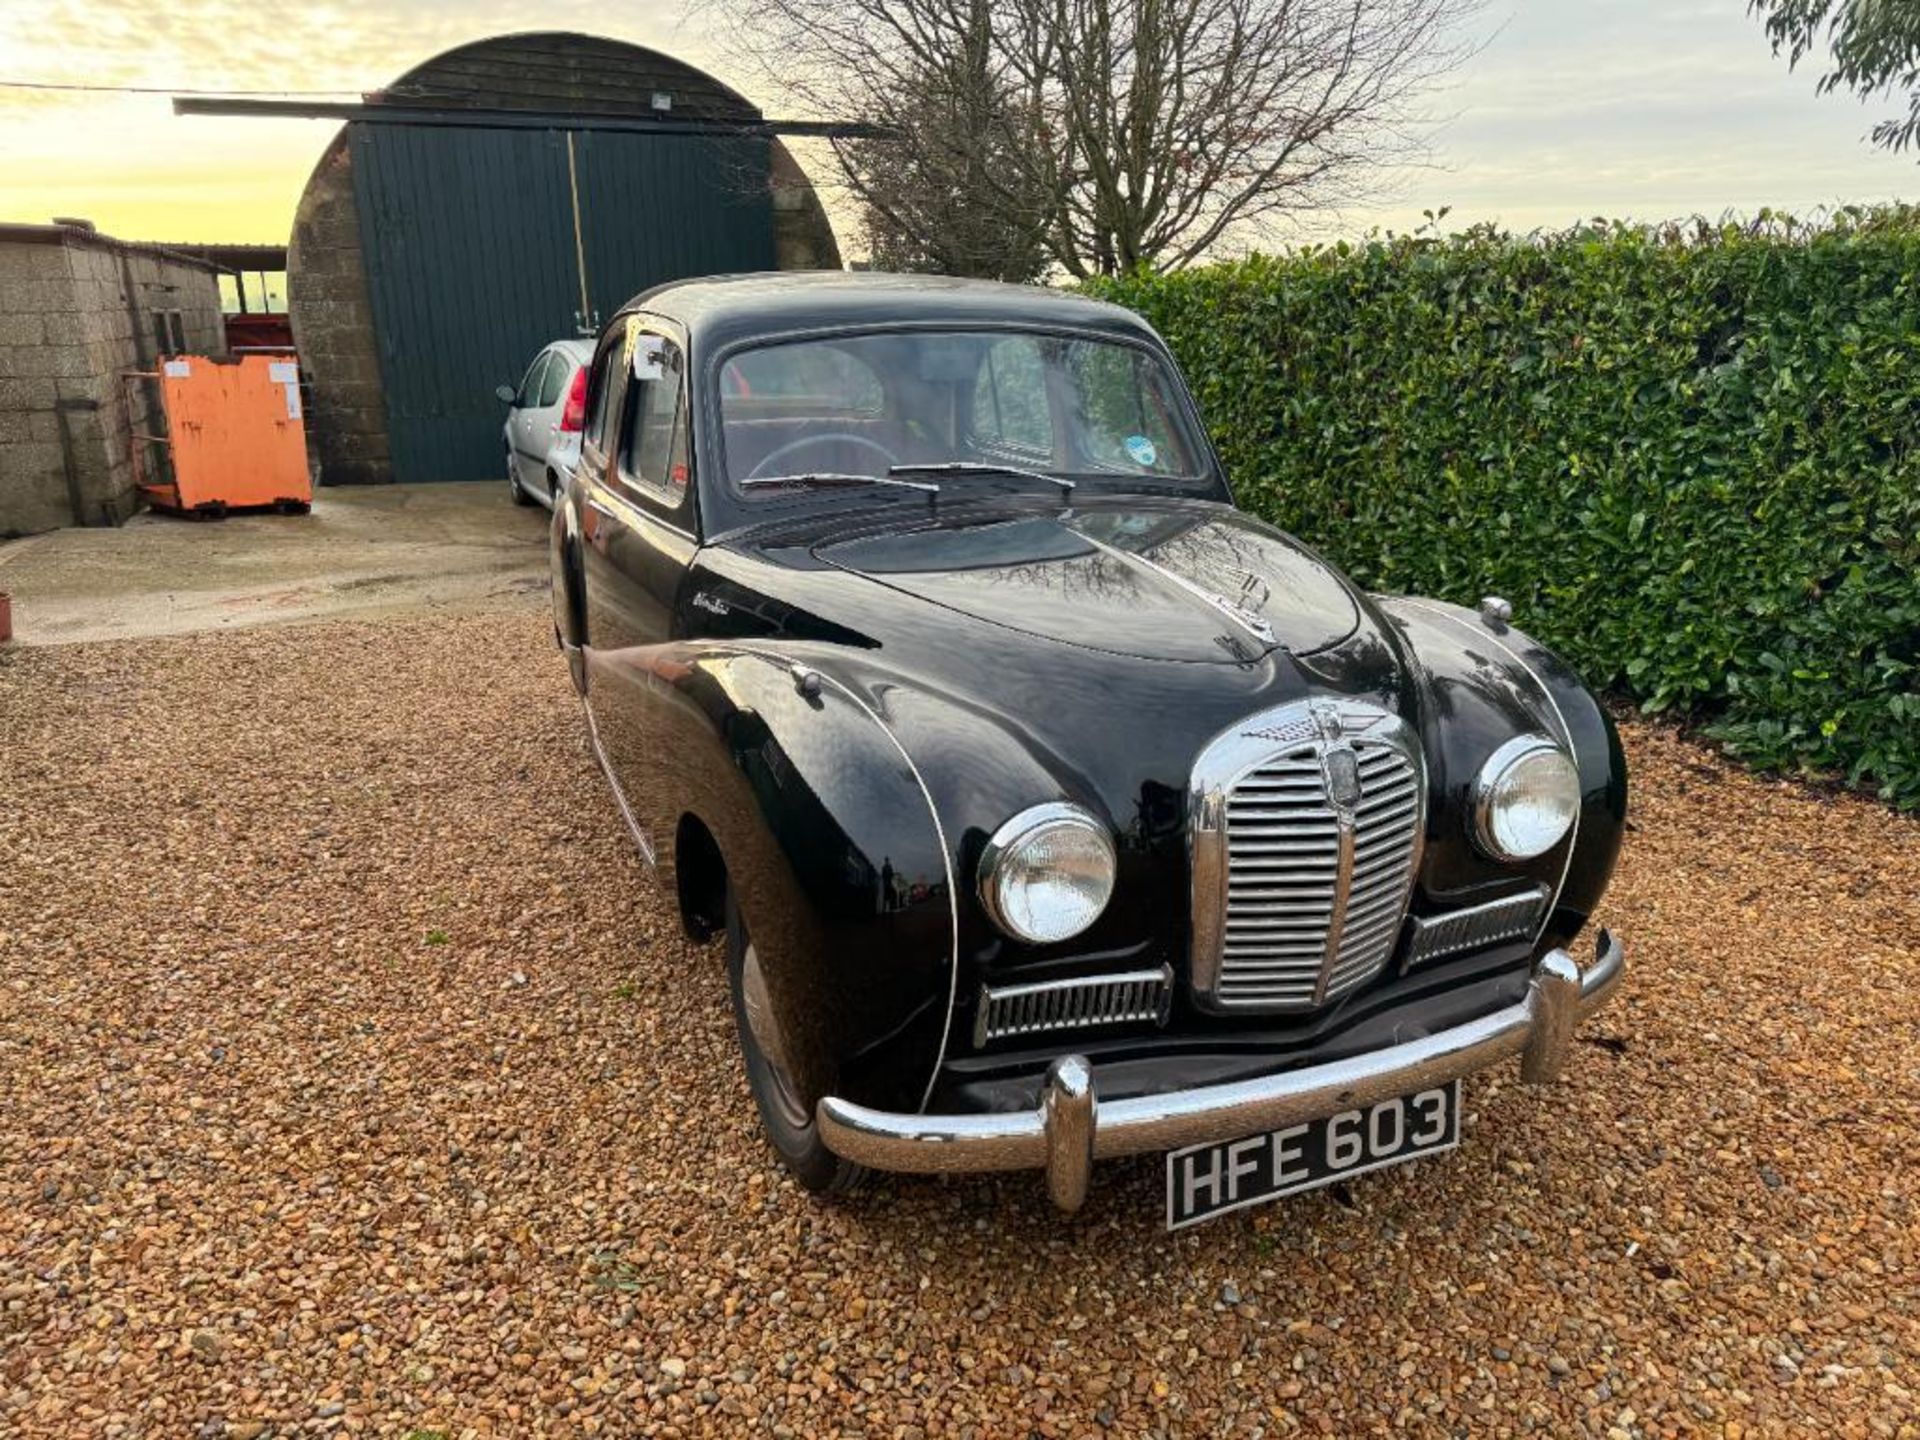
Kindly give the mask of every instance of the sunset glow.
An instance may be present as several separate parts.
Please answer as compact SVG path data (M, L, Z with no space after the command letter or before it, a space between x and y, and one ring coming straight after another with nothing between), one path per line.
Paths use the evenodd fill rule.
M1484 48L1436 101L1431 164L1394 174L1373 205L1319 218L1301 235L1316 238L1419 225L1423 209L1451 205L1450 224L1493 219L1519 230L1602 214L1642 219L1891 199L1912 193L1915 161L1873 150L1863 139L1877 113L1845 97L1814 97L1812 73L1789 74L1739 0L1621 0L1583 5L1528 1L1483 15ZM453 7L406 0L274 6L203 0L166 7L115 0L0 1L1 80L208 90L325 92L350 100L453 44L526 28L527 8L486 0ZM42 222L54 216L84 216L123 238L284 242L300 191L334 123L174 116L167 96L0 90L0 220ZM539 8L540 27L602 33L676 53L779 109L715 40L711 13L668 3L611 6L562 0Z

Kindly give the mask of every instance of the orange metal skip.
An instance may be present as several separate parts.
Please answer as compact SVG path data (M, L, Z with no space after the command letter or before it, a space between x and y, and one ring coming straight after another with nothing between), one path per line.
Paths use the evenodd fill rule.
M174 510L219 512L229 508L264 506L306 509L312 497L296 363L284 356L251 355L225 361L196 356L176 357L163 362L156 378L166 416L173 482L142 487L153 505Z

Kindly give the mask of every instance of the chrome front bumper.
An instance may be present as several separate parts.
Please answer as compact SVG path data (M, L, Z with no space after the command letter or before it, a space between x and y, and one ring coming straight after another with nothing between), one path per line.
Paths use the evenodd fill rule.
M1624 947L1604 930L1598 934L1595 961L1583 972L1566 951L1555 949L1538 962L1523 1000L1464 1025L1355 1057L1255 1079L1102 1103L1096 1097L1091 1064L1081 1055L1064 1055L1050 1066L1039 1109L1013 1113L940 1115L879 1112L830 1096L819 1101L816 1114L822 1140L837 1155L875 1169L915 1173L1045 1169L1051 1196L1062 1210L1075 1211L1085 1199L1092 1161L1239 1137L1325 1117L1454 1080L1518 1053L1523 1081L1542 1085L1556 1079L1567 1059L1575 1026L1610 999L1624 974Z

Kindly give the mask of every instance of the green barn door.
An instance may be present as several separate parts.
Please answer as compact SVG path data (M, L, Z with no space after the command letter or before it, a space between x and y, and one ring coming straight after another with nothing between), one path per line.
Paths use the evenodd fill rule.
M775 268L773 216L769 183L770 141L760 136L676 135L589 131L574 135L582 224L582 244L590 305L603 322L639 292L668 280Z
M386 405L394 480L404 482L501 479L503 409L493 390L515 382L542 345L602 324L636 293L663 281L733 271L773 268L773 219L768 181L769 141L755 137L357 123L351 126L355 196Z
M577 334L580 294L565 134L558 131L356 123L351 127L354 185L387 413L394 480L404 482L500 479L503 471L503 409L494 387L517 382L532 357L550 340Z

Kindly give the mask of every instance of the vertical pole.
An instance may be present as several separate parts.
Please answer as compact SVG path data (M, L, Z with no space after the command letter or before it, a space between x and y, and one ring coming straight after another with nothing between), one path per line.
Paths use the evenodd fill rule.
M592 334L593 324L589 295L589 286L584 247L581 204L575 147L575 132L569 130L566 134L568 166L573 228L580 293L579 328L583 334Z

